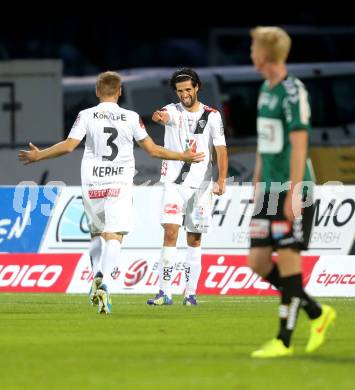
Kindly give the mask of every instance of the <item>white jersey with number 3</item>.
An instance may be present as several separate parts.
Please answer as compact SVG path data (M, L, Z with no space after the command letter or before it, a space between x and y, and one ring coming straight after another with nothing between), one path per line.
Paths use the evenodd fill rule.
M169 121L165 126L164 147L177 152L182 152L189 148L197 152L204 152L205 156L204 161L199 163L188 165L181 161L165 160L162 163L161 176L161 182L166 183L174 183L193 188L200 188L204 183L212 181L212 147L226 145L225 141L223 125L220 113L216 110L202 104L197 112L188 112L181 103L175 104L173 103L166 106L161 110L169 112ZM209 114L206 122L201 117L205 111ZM199 122L200 128L200 133L194 133ZM180 175L184 165L185 172Z
M133 150L133 138L137 141L142 140L148 136L144 126L136 112L121 108L118 104L111 102L103 102L94 107L81 111L78 116L68 136L70 138L81 140L86 136L85 150L82 161L82 185L91 185L104 186L115 182L128 183L132 183L135 170L135 164Z

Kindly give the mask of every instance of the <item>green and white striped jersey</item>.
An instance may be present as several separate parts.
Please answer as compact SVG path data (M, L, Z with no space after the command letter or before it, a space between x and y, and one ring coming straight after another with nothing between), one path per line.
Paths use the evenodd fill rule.
M311 128L310 123L310 119L311 115L308 94L303 83L292 75L288 75L286 79L270 89L268 80L263 83L260 90L258 101L257 127L258 137L257 148L261 158L262 164L261 177L260 181L266 183L266 192L278 192L281 187L276 184L271 185L271 183L284 183L290 180L290 159L291 145L289 141L289 133L293 131L305 130L309 132ZM304 181L313 181L309 166L306 163Z

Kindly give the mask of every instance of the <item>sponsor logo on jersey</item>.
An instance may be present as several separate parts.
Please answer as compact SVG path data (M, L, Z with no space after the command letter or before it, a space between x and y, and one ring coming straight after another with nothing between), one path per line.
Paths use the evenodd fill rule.
M206 125L207 121L205 120L199 120L198 122L200 127L203 129Z
M118 188L107 188L109 189L95 190L89 190L88 192L90 200L91 199L109 198L118 197L120 192L120 189Z
M177 214L181 213L181 208L176 204L169 204L171 203L164 205L164 213L167 214Z
M204 210L205 211L203 206L197 206L199 207L195 207L194 210L195 218L197 219L201 218L204 214Z
M275 95L269 93L263 92L262 92L259 97L258 104L258 109L260 109L264 106L266 106L271 111L275 109L278 103L278 97Z
M188 141L189 147L193 153L196 153L197 145L196 140L192 139L189 139L189 143Z
M290 233L291 229L291 223L288 221L274 221L272 222L271 223L271 227L272 237L275 239L279 239L285 236Z
M268 237L269 231L270 221L266 219L252 219L250 223L249 231L250 235L250 238L255 239L263 239Z

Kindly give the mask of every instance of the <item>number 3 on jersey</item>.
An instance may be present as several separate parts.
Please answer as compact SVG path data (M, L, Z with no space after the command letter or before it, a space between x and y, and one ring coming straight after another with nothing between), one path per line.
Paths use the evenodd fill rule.
M106 134L110 134L109 138L107 140L107 144L111 149L111 154L107 156L102 156L102 160L105 161L112 161L117 157L118 153L118 147L114 142L118 135L118 132L116 128L112 127L104 127L104 133Z

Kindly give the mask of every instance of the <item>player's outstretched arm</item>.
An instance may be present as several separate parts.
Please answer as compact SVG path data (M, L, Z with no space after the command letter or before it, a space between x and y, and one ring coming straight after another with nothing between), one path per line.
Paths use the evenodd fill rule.
M79 145L81 141L73 138L67 138L67 139L52 146L45 149L41 150L30 142L29 144L30 150L20 150L18 154L18 159L26 165L39 161L47 159L59 157L60 156L71 152Z
M138 142L138 145L144 150L151 156L157 158L168 160L180 160L189 163L197 163L203 161L204 157L205 157L204 153L194 153L189 149L182 153L169 150L162 147L154 143L154 142L149 136Z
M152 120L156 123L158 123L164 125L168 123L170 119L169 115L167 111L162 111L158 110L154 112L152 116Z

